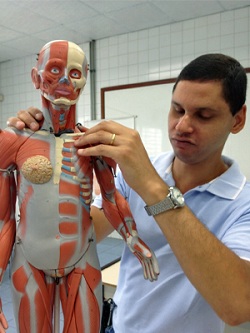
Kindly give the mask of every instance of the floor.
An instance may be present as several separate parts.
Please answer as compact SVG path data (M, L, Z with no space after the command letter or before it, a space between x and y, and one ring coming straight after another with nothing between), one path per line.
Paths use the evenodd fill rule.
M124 244L123 240L115 238L108 237L97 245L97 249L99 257L101 268L105 268L111 263L115 262L120 258ZM9 325L9 330L8 328L7 333L16 333L16 327L14 318L13 314L11 294L10 285L9 270L9 266L5 274L4 279L0 287L0 293L2 301L3 310ZM60 331L62 332L62 326L63 319L61 320Z

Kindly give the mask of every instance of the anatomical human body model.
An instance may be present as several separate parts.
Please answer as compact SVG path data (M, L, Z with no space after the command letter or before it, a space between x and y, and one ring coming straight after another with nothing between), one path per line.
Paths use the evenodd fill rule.
M64 315L64 333L99 333L102 302L101 275L90 211L94 170L98 180L103 198L103 209L110 222L122 236L131 250L142 264L145 278L154 281L159 273L158 265L154 254L138 236L135 224L126 201L115 188L113 176L115 165L113 161L99 157L79 157L73 143L82 134L75 125L75 107L80 94L86 82L87 72L87 62L83 52L76 44L66 41L54 41L45 45L39 54L37 65L32 71L32 79L35 87L41 91L42 104L45 120L41 129L35 133L29 130L20 131L10 128L0 131L0 279L1 282L13 249L14 253L12 269L12 285L15 316L18 332L41 333L59 332L59 301ZM6 325L0 302L0 333L5 332ZM15 216L16 195L20 210L20 221L16 225Z

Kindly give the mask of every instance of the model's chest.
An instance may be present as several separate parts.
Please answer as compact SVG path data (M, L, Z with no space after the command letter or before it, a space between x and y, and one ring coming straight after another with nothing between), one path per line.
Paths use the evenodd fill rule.
M77 154L74 144L75 137L68 134L58 137L45 133L43 135L39 134L30 138L19 149L16 159L19 172L28 181L35 184L43 184L48 182L53 178L53 183L58 183L62 174L69 177L73 177L80 173L84 178L84 174L89 172L89 160L82 160Z

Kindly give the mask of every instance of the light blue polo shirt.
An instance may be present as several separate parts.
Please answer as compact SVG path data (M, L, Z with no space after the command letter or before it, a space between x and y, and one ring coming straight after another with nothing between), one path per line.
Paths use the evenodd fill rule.
M144 280L141 265L137 259L126 246L123 252L118 284L114 299L117 306L113 318L113 322L115 333L222 333L224 329L224 324L205 300L196 290L185 275L162 232L153 218L148 216L144 209L145 203L125 182L122 176L119 172L116 179L116 187L128 201L140 236L147 245L153 249L159 262L160 274L157 282L151 282ZM229 248L242 258L250 261L250 186L245 177L240 171L237 163L228 158L224 157L225 162L230 166L226 172L211 182L188 191L184 196L186 204L203 224L220 240ZM174 156L172 152L161 154L152 161L153 165L166 183L170 186L175 185L171 171L171 166ZM93 204L101 208L101 200L98 196Z

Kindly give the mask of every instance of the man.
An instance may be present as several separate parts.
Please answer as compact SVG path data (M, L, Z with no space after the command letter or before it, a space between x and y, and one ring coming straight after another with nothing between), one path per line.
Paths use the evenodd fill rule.
M103 209L112 226L119 232L142 265L141 276L152 281L157 279L159 273L156 258L138 236L136 227L127 202L115 188L113 174L114 162L105 158L78 156L73 142L83 135L75 125L75 109L77 101L86 82L87 72L87 61L84 53L78 45L68 41L53 41L46 44L39 53L37 63L31 73L35 88L40 90L44 120L41 130L34 132L29 130L21 131L9 128L0 132L0 280L1 282L15 242L15 248L12 269L12 287L15 318L18 333L45 333L60 332L60 301L64 317L64 333L99 333L102 304L101 272L97 255L94 229L90 214L90 205L92 200L93 180L93 169L98 180L104 201ZM0 302L0 333L4 333L7 326ZM16 231L15 214L16 195L18 197L20 212L20 220ZM16 169L16 180L14 175Z
M164 153L150 160L147 154L137 131L130 129L111 121L105 121L86 131L84 136L75 143L79 156L106 156L116 161L121 171L116 180L116 187L128 201L139 231L157 256L161 272L157 282L149 285L139 280L139 268L126 248L122 256L119 280L114 300L117 306L113 316L114 333L163 333L222 333L224 329L224 321L230 325L236 325L250 320L250 188L236 162L222 155L223 148L230 133L236 134L243 129L246 117L246 74L241 65L233 58L220 54L208 54L196 58L182 70L174 86L169 114L168 133L174 152ZM97 198L91 208L96 234L99 240L108 235L111 229L101 210L102 202L101 198ZM33 109L29 113L21 112L18 116L28 125L38 126L31 115L36 116L39 110ZM21 128L25 125L14 118L9 120L11 124ZM112 146L110 139L114 138Z

